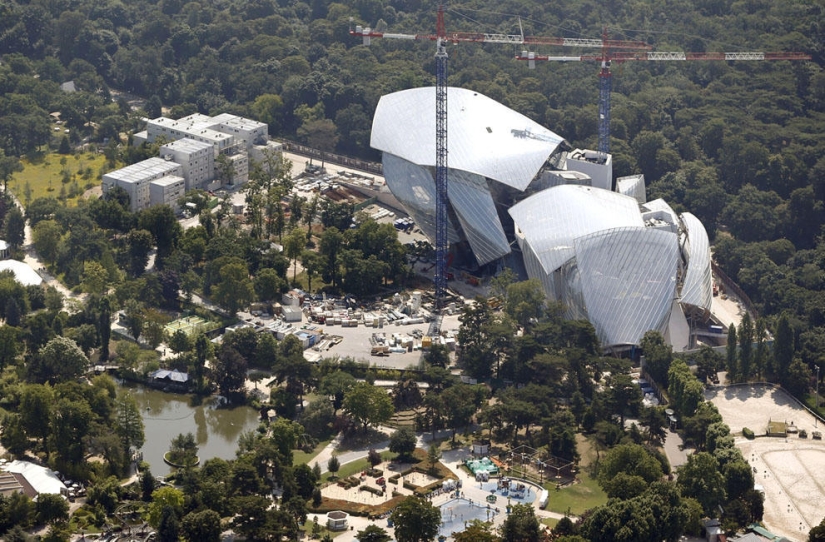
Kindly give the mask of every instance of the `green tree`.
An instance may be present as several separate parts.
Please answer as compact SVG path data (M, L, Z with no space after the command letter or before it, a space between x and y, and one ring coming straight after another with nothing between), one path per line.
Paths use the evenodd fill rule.
M141 448L145 442L144 428L144 424L134 397L127 393L118 397L115 403L115 432L121 440L124 452L128 455L129 450L133 447L137 449Z
M37 521L46 524L52 524L63 521L68 521L69 517L69 503L60 495L48 493L40 493L35 505Z
M76 472L83 468L87 438L91 431L95 415L87 402L82 400L73 401L63 397L55 403L49 423L50 427L50 433L47 440L50 451L57 455L57 465L72 473L72 466Z
M25 219L21 210L15 206L6 214L5 225L5 234L7 242L14 248L18 248L22 246L25 238ZM2 172L0 169L0 175Z
M145 272L147 264L149 260L149 255L154 243L154 237L149 231L142 229L130 230L126 237L126 241L128 245L129 267L129 271L133 277L139 277Z
M659 461L642 446L634 444L623 444L610 449L600 461L598 477L599 484L609 493L619 491L613 487L613 482L619 473L640 477L645 482L649 484L662 478L663 473Z
M382 389L364 382L354 385L345 396L343 403L343 409L355 423L362 424L366 433L369 425L384 423L391 418L394 412L392 401L389 395Z
M221 526L220 515L213 510L206 509L199 512L191 512L183 517L181 525L181 533L185 539L190 541L215 542L219 541L222 530Z
M825 517L817 526L816 526L811 529L808 536L808 542L825 542Z
M277 299L281 291L284 290L285 282L278 274L276 270L271 268L265 268L259 270L256 274L253 283L253 288L258 300L262 302L267 302Z
M136 342L143 332L146 321L145 310L142 303L134 299L130 299L125 302L123 313L124 324Z
M708 452L699 452L689 456L687 463L678 469L677 483L680 487L684 496L694 498L701 504L705 514L711 515L715 513L717 507L725 502L727 497L724 476L719 470L718 461Z
M434 540L438 533L438 529L441 522L441 512L429 502L420 497L410 496L401 502L390 515L395 528L395 536L398 542L428 542Z
M773 349L773 353L775 366L774 370L776 375L782 376L786 374L791 365L795 351L794 336L787 314L783 313L778 319Z
M160 524L165 507L170 507L173 512L177 513L183 511L184 497L183 492L178 489L168 486L164 486L153 491L152 496L152 501L149 505L148 511L149 513L148 520L151 525L157 528Z
M247 365L246 359L230 346L223 345L219 351L213 363L211 378L217 385L222 395L231 397L243 392L246 375Z
M336 227L329 227L324 232L321 237L319 249L319 254L324 262L323 272L322 276L325 282L329 282L335 287L339 286L338 281L339 257L344 245L344 237Z
M327 469L334 477L340 468L340 461L337 456L338 455L333 454L330 458L327 463Z
M254 299L254 290L252 282L249 277L248 271L244 265L239 263L230 263L220 268L219 274L220 280L213 290L213 296L216 302L225 308L233 316L240 308L245 307Z
M58 223L53 220L45 220L37 223L32 229L33 243L39 255L46 261L53 264L56 260L58 248L63 237L64 230Z
M164 260L172 253L178 242L182 234L182 228L174 214L174 211L167 205L156 205L139 213L138 218L138 224L140 229L148 231L152 235L157 249L156 266L162 267Z
M83 281L82 284L85 292L98 295L103 294L107 288L107 283L109 279L109 275L106 269L100 263L92 261L88 261L84 263Z
M537 542L540 538L539 523L531 506L523 504L516 504L511 509L510 513L505 520L501 527L501 537L503 542Z
M507 297L505 307L506 313L523 327L527 327L531 321L541 318L544 314L545 306L545 296L544 291L540 283L535 278L527 281L511 284L507 289Z
M361 530L356 533L356 539L360 542L392 542L392 537L385 530L373 524L369 524L365 529Z
M0 372L7 366L14 364L18 355L21 353L21 346L19 342L19 329L10 325L0 326Z
M0 180L2 180L4 192L7 192L8 181L13 177L14 173L23 171L23 167L19 160L16 156L9 156L0 148Z
M297 273L297 267L298 259L301 255L306 244L305 234L300 230L296 228L287 237L284 242L284 251L287 257L293 261L293 283L295 282Z
M160 519L157 528L158 538L159 542L178 542L180 533L180 523L178 513L174 507L169 505L165 505L162 510Z
M43 447L45 450L46 439L49 433L49 425L43 421L51 419L51 413L55 398L52 388L48 385L34 384L24 386L20 399L20 421L28 436L40 439Z
M48 382L52 384L72 380L84 374L88 368L90 363L88 358L73 340L59 336L52 339L40 349L28 367L30 380L41 383Z
M668 371L673 358L672 352L672 348L664 342L664 339L660 333L656 331L647 331L642 339L641 345L645 358L644 368L651 377L659 384L666 387L668 383Z
M401 427L394 432L390 437L389 450L394 453L398 454L399 458L407 458L411 456L416 446L416 437L414 432L410 429L405 427Z

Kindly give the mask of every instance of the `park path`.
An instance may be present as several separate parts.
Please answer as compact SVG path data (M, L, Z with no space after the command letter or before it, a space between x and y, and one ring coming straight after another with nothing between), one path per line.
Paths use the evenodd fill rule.
M24 255L23 262L29 265L33 270L39 274L46 284L52 286L56 289L68 299L78 299L81 303L85 301L86 294L77 294L68 289L46 270L45 264L40 257L34 247L32 229L26 219L24 231L24 241L23 245ZM14 193L8 190L8 194L14 203L21 211L25 215L26 210L14 194ZM73 308L67 307L71 310Z

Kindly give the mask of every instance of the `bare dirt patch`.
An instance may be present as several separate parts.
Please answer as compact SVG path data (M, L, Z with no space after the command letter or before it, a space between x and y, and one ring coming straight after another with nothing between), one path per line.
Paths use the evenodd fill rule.
M786 438L764 437L748 440L739 436L743 427L748 427L758 435L764 435L769 421L787 422L807 431L809 436L813 430L823 430L822 424L816 423L814 417L783 390L761 385L728 387L706 391L706 398L716 406L733 434L737 434L736 444L754 471L755 483L763 487L765 496L764 523L769 530L792 540L804 540L811 528L819 524L825 515L825 451L825 442L792 434Z

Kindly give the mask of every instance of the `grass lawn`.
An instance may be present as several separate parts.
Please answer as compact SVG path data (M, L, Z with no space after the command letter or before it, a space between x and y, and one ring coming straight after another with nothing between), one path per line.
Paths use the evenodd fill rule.
M335 476L328 472L323 474L321 479L322 483L332 480L336 480L348 477L366 470L370 468L370 465L366 457L347 464L341 465L341 467ZM390 460L395 458L397 454L387 451L381 452L381 459ZM385 473L388 477L390 474Z
M313 533L317 535L316 540L320 540L327 534L332 538L333 538L345 531L331 531L325 528L326 517L325 514L321 515L314 515L308 514L308 519L300 529L301 531L305 532L309 539ZM315 522L312 520L317 517L317 528Z
M78 197L87 190L101 184L101 167L105 164L106 160L103 154L86 153L66 155L47 153L33 160L26 158L20 160L24 168L22 172L17 172L9 182L9 188L17 197L24 204L40 197L49 197L60 198L62 194L66 196L66 200L69 205L76 204Z
M558 519L552 518L544 518L540 520L541 524L546 526L551 530L556 526L559 521Z
M549 491L549 500L546 509L550 511L563 514L568 512L573 515L580 515L587 510L606 503L608 498L595 479L591 478L588 472L583 470L579 475L580 482L565 487L557 491L554 484L545 484L545 488Z
M293 453L293 465L309 464L331 441L331 438L320 442L309 454L301 450L295 450Z
M580 515L588 509L605 504L608 497L591 475L591 467L598 457L591 439L581 434L576 434L577 448L581 458L578 475L579 482L565 487L557 491L554 483L545 484L545 488L549 490L549 498L547 510L563 514L568 512L573 515Z

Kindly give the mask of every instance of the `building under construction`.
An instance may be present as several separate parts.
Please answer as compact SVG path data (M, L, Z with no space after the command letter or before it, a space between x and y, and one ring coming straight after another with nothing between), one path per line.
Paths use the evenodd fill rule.
M663 200L647 201L642 175L618 179L614 187L611 157L596 151L573 149L561 136L482 94L461 88L449 88L448 113L449 149L447 211L451 261L492 274L505 265L541 282L548 297L563 303L570 318L591 320L603 347L616 352L638 345L646 330L659 330L678 352L693 347L694 330L707 327L713 297L709 238L701 222L689 213L678 214ZM373 120L371 146L383 152L383 169L387 186L431 242L436 237L436 90L432 87L400 91L381 98Z

